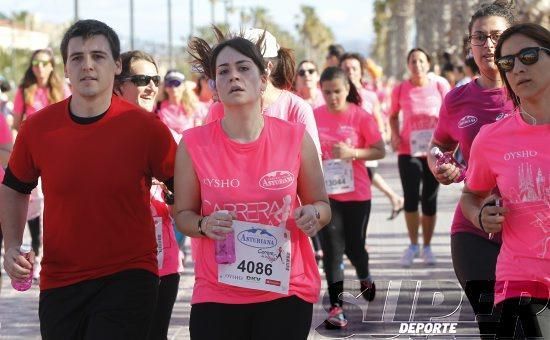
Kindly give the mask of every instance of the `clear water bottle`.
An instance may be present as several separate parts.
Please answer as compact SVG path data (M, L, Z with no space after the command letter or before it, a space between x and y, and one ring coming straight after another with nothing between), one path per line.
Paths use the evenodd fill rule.
M466 172L466 168L456 160L450 152L443 153L438 147L434 147L431 149L431 153L436 159L436 167L438 168L444 164L452 164L459 169L459 175L454 180L455 184L461 182L465 179Z
M28 277L29 278L27 278L23 280L16 280L12 279L11 282L12 287L18 291L24 291L29 290L32 284L32 274L33 272L32 267ZM30 245L22 245L19 250L22 256L23 255L29 262L30 260L30 253L32 249Z
M235 241L235 235L233 231L226 234L226 238L223 240L216 240L216 249L215 256L217 264L230 264L236 262ZM226 210L221 210L217 212L229 214L230 213Z

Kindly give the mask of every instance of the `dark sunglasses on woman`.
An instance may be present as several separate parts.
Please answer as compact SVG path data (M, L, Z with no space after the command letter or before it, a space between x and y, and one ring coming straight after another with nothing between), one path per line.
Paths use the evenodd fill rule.
M150 81L152 80L155 86L159 86L161 78L159 75L154 76L142 75L133 75L123 79L125 81L130 80L134 85L139 86L145 86L149 85Z
M509 72L514 68L515 62L515 58L517 57L519 61L525 65L531 65L535 63L539 60L539 52L544 51L550 55L550 49L543 47L528 47L521 50L516 54L503 56L496 60L497 67L504 72Z
M176 79L173 79L165 81L165 87L179 87L182 83L182 81Z
M317 71L314 69L301 69L298 71L298 75L302 77L304 77L306 74L307 73L311 75L315 73Z

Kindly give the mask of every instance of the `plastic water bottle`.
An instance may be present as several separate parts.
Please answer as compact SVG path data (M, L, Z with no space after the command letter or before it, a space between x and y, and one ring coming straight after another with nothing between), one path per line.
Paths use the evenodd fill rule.
M16 280L12 279L11 282L12 287L18 291L24 291L29 290L32 284L32 275L33 271L32 267L29 275L27 279L21 280ZM30 260L30 253L32 249L30 245L22 245L19 250L22 256L23 255L29 262Z
M431 149L431 153L436 159L436 167L438 168L444 164L452 164L459 169L459 176L453 180L456 183L462 182L465 178L466 172L466 168L456 160L450 152L443 153L438 147L434 147Z
M216 240L216 251L215 256L217 264L230 264L236 262L235 241L235 236L233 231L226 234L226 238L223 240ZM230 213L226 210L221 210L217 212L229 214Z

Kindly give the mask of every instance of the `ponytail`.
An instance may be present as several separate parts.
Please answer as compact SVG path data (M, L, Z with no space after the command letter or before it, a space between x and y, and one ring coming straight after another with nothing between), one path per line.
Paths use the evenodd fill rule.
M295 59L293 53L291 49L281 47L278 51L276 58L266 58L266 61L271 61L274 65L274 69L271 74L270 79L274 86L279 89L285 90L289 90L292 88L295 75Z

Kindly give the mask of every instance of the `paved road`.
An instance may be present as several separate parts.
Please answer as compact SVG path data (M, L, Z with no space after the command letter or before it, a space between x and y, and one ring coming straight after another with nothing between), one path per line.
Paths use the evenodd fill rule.
M393 221L386 220L391 208L387 199L374 189L373 207L368 230L367 245L370 255L370 261L372 274L377 284L377 295L375 300L369 304L360 297L356 299L359 292L354 270L346 260L345 311L350 322L346 331L326 331L322 325L327 309L326 284L323 280L322 298L315 306L312 327L309 339L351 338L356 339L381 338L389 338L398 333L402 321L429 321L431 317L441 317L431 321L445 323L459 321L456 336L462 339L478 339L475 325L472 321L471 309L460 290L451 265L449 238L450 222L462 188L458 185L441 188L438 203L439 214L432 247L439 262L434 266L425 266L420 259L416 259L412 267L408 269L401 268L398 263L400 257L408 242L403 214ZM39 339L39 325L37 316L38 298L38 290L35 286L29 292L19 293L11 288L9 280L4 272L0 281L0 339ZM173 312L169 334L169 339L188 339L189 303L193 285L192 263L187 263L186 270L181 279L177 301ZM400 193L401 189L396 167L396 157L393 155L382 161L378 170L393 188ZM452 334L445 334L437 338L444 339L452 339Z

